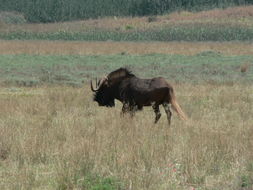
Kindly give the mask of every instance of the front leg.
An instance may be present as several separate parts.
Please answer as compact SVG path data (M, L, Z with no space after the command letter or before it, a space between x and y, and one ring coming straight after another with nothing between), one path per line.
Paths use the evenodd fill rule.
M130 105L129 108L130 116L133 117L138 109L138 105Z
M136 105L131 105L128 103L123 103L123 105L121 115L122 117L125 113L129 113L132 118L134 116L136 111L138 110L138 106Z
M121 115L122 117L125 113L129 112L129 107L128 103L123 103Z

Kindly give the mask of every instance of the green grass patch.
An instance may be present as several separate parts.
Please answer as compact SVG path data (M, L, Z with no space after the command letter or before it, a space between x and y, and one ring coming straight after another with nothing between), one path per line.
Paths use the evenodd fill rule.
M9 40L61 40L84 41L105 41L109 40L118 41L232 41L234 40L249 41L253 40L253 27L237 25L212 24L212 23L199 24L189 23L191 24L172 25L164 27L153 28L145 29L136 29L130 25L126 25L125 30L116 30L96 29L88 30L80 32L74 31L43 32L32 32L26 31L4 32L0 33L0 39Z
M191 83L195 84L204 83L238 83L251 84L253 80L253 68L252 66L253 56L224 56L217 52L208 51L200 53L195 56L173 55L162 55L156 54L136 56L130 55L111 55L89 56L68 55L60 56L7 55L0 55L0 80L2 84L22 86L37 86L45 84L65 84L75 86L80 86L85 82L96 77L101 77L120 67L126 67L133 71L137 76L145 78L149 77L162 76L173 82ZM240 71L241 66L247 62L249 65L245 73Z
M123 189L122 184L115 179L116 178L108 177L102 177L98 175L91 175L83 178L83 180L79 185L82 189L95 190L119 190Z

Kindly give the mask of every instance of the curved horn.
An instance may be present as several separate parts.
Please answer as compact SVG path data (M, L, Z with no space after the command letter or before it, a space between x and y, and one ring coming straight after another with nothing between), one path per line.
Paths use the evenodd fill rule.
M107 80L108 80L107 76L104 77L100 80L99 80L97 89L101 88L99 87L102 86L103 83Z
M94 90L93 86L92 81L90 82L91 86L91 90L94 92L97 92L104 82L108 79L107 76L103 78L99 81L99 84L97 84L97 78L96 81L96 86L97 86Z
M90 81L91 89L94 93L95 92L99 89L98 88L94 89L93 87L92 80Z

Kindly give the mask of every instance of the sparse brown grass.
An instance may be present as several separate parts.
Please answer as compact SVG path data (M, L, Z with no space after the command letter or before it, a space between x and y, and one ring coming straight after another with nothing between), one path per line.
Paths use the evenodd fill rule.
M0 189L81 189L85 176L92 172L105 176L114 176L124 183L124 189L146 189L151 190L162 189L205 189L236 190L241 189L245 176L251 181L253 175L252 164L253 156L252 152L253 142L251 136L253 132L252 86L234 85L182 85L178 84L175 87L178 100L182 107L191 119L186 123L182 122L174 113L171 127L168 127L164 111L162 117L157 126L153 124L154 115L151 109L147 108L140 112L131 121L128 117L120 118L120 102L114 109L99 107L91 100L92 96L88 85L81 89L68 87L16 88L0 88L0 95ZM247 182L244 187L252 187L252 182Z
M116 54L150 54L154 53L165 54L174 54L191 55L195 55L204 51L212 51L219 52L225 55L253 55L253 43L233 42L165 42L167 43L159 42L83 42L49 41L8 41L0 40L0 54L19 54L56 55L54 54L63 55L70 55L74 54L83 55L93 55Z

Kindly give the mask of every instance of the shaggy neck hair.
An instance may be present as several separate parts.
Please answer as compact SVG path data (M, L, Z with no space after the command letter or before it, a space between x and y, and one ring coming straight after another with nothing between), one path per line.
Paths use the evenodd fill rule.
M109 80L113 80L116 79L116 80L120 78L134 77L136 75L132 74L132 72L125 68L120 68L112 72L107 76Z

